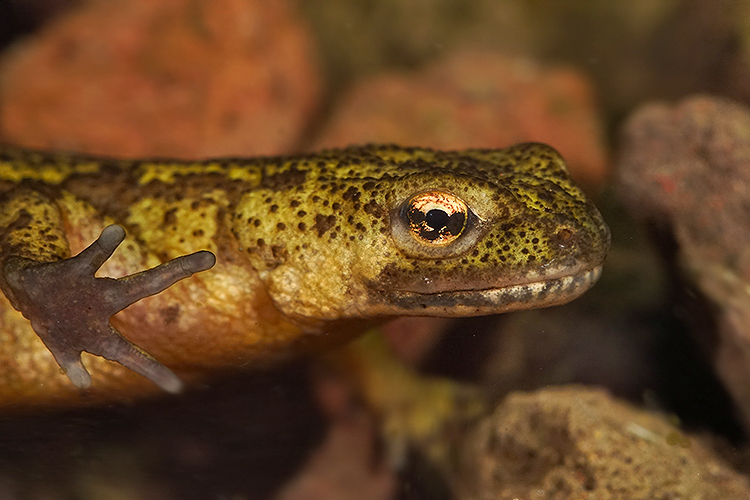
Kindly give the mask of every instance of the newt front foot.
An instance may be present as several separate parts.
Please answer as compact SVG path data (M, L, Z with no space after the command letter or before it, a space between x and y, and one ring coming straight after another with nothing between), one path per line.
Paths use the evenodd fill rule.
M91 377L81 361L80 353L85 351L116 362L148 378L167 392L181 391L182 383L172 371L122 336L110 323L110 317L142 298L159 293L178 281L210 268L215 264L216 258L211 252L203 251L179 257L154 268L118 279L93 276L125 238L125 230L119 225L110 225L103 230L98 239L76 256L53 263L39 263L29 259L12 257L7 260L3 269L6 280L14 295L14 306L21 311L74 385L85 389L91 385Z

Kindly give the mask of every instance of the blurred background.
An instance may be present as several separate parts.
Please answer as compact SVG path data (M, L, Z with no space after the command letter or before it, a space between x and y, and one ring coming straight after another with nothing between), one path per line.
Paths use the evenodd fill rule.
M601 282L582 299L563 307L466 320L402 319L382 328L389 347L409 366L423 374L478 384L498 404L510 392L573 384L601 387L624 402L665 415L675 428L702 437L742 488L747 486L747 432L750 427L749 353L750 260L744 250L750 227L750 119L744 106L750 101L750 2L743 0L471 0L0 0L0 142L109 155L196 158L225 155L280 155L375 141L439 148L502 147L525 141L548 142L565 156L572 174L600 207L613 231L613 245ZM306 363L261 374L231 375L175 401L152 401L108 408L5 416L0 419L0 498L450 498L461 493L417 457L397 471L384 462L374 416L341 405L347 389Z

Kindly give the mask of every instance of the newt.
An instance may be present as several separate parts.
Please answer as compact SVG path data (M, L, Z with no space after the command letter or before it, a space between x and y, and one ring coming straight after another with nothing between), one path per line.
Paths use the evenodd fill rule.
M471 316L558 305L578 297L599 279L611 234L597 209L571 179L561 156L549 146L529 142L507 148L449 151L374 145L284 157L228 158L188 161L161 159L119 159L0 146L0 289L0 404L71 403L125 398L161 389L172 392L215 371L276 362L303 351L351 337L365 325L397 316Z

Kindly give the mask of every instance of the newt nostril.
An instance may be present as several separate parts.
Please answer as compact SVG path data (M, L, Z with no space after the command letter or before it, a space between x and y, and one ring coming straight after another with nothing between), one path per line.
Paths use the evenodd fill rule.
M562 227L553 234L551 238L552 242L557 244L561 248L569 248L576 244L575 243L577 238L575 236L576 234L574 230L568 227Z

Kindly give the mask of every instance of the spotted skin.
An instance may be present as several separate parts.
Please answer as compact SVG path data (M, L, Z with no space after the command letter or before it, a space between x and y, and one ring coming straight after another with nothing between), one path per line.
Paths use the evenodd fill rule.
M0 283L9 301L0 305L0 341L6 347L0 355L0 401L80 397L16 307L33 321L40 302L59 300L50 291L62 282L59 276L29 291L7 262L60 263L88 246L108 224L117 223L128 233L119 250L103 264L99 275L120 277L197 252L191 277L113 316L112 325L133 344L189 382L212 370L276 360L324 338L344 321L374 320L401 315L459 316L496 313L563 303L580 295L597 280L609 243L609 232L597 210L570 178L559 154L544 144L522 144L507 149L448 152L390 146L365 146L298 156L196 161L122 160L36 152L0 146L0 257L5 268ZM84 354L84 364L94 379L87 398L108 397L114 385L125 395L147 390L148 383L120 365ZM92 298L88 308L108 310L107 300ZM216 267L203 273L210 265L204 250L216 255ZM75 349L98 353L76 343Z

